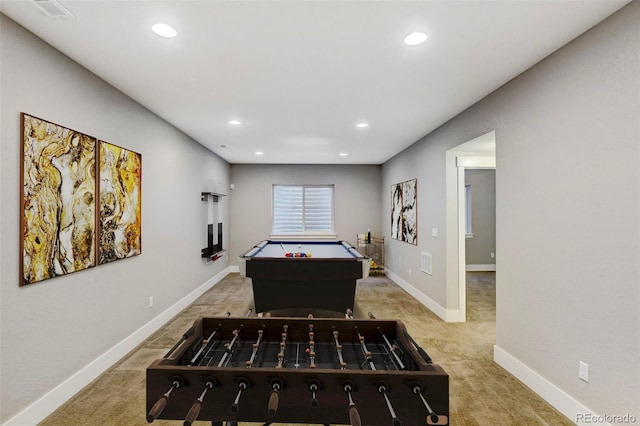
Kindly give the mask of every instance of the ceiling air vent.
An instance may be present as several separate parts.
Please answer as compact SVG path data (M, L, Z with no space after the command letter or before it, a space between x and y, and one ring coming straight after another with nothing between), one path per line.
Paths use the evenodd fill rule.
M74 15L56 0L31 0L34 5L35 5L48 16L52 18L74 18Z

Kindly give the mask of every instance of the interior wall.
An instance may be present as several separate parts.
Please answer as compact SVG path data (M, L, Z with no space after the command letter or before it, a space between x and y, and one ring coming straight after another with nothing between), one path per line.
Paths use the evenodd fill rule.
M500 257L497 275L497 349L521 365L527 374L545 385L552 395L569 402L570 406L587 407L596 413L640 415L640 367L637 356L640 351L640 293L637 286L640 281L640 151L640 79L640 2L633 2L382 165L383 216L389 216L389 185L411 178L418 177L418 247L389 239L386 245L387 267L416 291L445 308L455 307L456 299L447 297L445 266L445 156L448 149L496 129L496 249ZM419 251L433 252L433 275L409 273L420 268ZM590 364L591 377L588 383L578 378L579 360ZM390 236L389 222L383 219L384 234ZM438 228L438 237L432 236L432 228Z
M201 191L228 192L229 164L4 16L0 15L1 41L1 118L0 167L1 178L0 265L1 359L0 424L5 422L159 315L169 307L228 267L228 260L222 259L207 265L200 257L200 250L206 246L207 205L200 200ZM142 255L26 286L19 287L20 196L20 112L25 112L132 150L142 154ZM225 246L229 246L228 203L223 197L222 217L225 224ZM153 296L153 308L149 307L149 296Z
M237 257L251 248L257 243L269 237L271 230L272 184L334 184L334 222L337 239L347 241L356 246L356 234L366 233L369 228L374 236L382 232L379 207L381 203L379 190L381 167L376 165L275 165L253 164L233 164L231 168L231 181L235 187L230 194L230 207L233 214L230 220L232 238L230 252L232 264L237 265Z
M470 169L465 171L465 184L471 186L472 210L472 229L473 237L465 239L465 257L467 265L495 265L495 205L496 200L495 195L495 170ZM491 257L491 253L494 253L494 258Z

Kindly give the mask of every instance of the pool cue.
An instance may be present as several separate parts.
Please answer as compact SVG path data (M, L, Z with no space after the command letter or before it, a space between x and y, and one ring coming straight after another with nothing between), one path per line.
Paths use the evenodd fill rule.
M425 407L427 411L428 415L430 419L433 423L438 423L439 417L432 409L423 396L424 388L421 383L417 382L412 382L408 384L412 389L412 392L417 395L418 395L421 401Z
M168 358L175 350L179 346L193 335L195 330L195 326L193 326L187 330L183 335L179 341L165 354L163 358Z
M153 422L162 412L166 406L169 398L173 390L181 387L183 383L182 377L178 376L174 376L170 378L172 384L168 391L161 396L154 405L151 409L147 415L146 419L148 423Z
M280 245L284 253L286 254L288 253L283 243L280 243Z
M280 351L278 354L278 363L276 367L277 368L282 368L283 366L284 357L286 350L286 345L288 329L288 325L283 325L282 341L280 343Z
M191 426L196 420L200 412L203 402L203 400L207 392L215 387L217 383L214 378L210 377L205 379L205 388L199 398L197 398L187 414L184 422L184 426Z
M399 370L405 370L406 368L404 364L396 352L397 350L397 346L391 344L384 333L379 326L377 329L379 333L380 333L384 340L388 349L395 359L397 361L394 363ZM370 319L375 319L375 316L369 311L368 315Z
M245 363L248 369L252 367L262 339L265 326L266 325L263 325L263 329L259 330L258 331L258 337L256 341L253 345L253 351L249 360L245 362Z

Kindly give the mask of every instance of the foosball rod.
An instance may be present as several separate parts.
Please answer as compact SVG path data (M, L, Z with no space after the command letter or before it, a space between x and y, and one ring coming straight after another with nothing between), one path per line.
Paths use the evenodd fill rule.
M388 409L392 418L392 422L394 426L398 426L402 424L396 415L395 411L388 397L387 393L390 389L386 382L381 381L376 384L378 392L382 394L385 400ZM364 337L360 334L357 326L354 326L354 329L358 337L365 359L368 363L372 371L376 370L375 364L371 356L371 352L368 350L364 341ZM349 319L353 319L353 313L351 309L347 309L346 314Z
M360 426L362 425L359 413L356 405L353 400L352 395L352 391L355 391L355 385L349 380L341 380L340 383L345 393L347 393L349 402L348 409L348 413L351 425L354 426Z
M232 413L237 413L239 410L239 402L242 392L248 388L250 384L249 380L246 378L243 377L236 379L238 390L238 392L230 409Z
M382 394L385 400L388 409L392 418L392 423L394 426L398 426L402 425L402 423L397 416L389 399L387 393L391 390L387 383L383 381L380 381L375 384L377 388L378 392Z
M181 387L183 383L183 379L179 376L175 376L171 378L172 384L168 391L163 394L157 401L151 409L147 415L146 419L148 423L153 422L162 412L166 406L169 398L173 390Z
M339 342L338 337L338 331L334 330L333 332L333 336L336 347L336 351L337 355L339 361L340 369L346 369L346 367L347 363L344 361L342 351L342 346Z
M262 339L264 331L265 326L264 325L262 330L258 330L258 337L256 341L253 345L253 351L251 355L249 360L245 362L245 363L248 369L252 367Z
M371 355L371 353L366 346L364 337L360 334L357 326L354 326L354 330L356 333L366 362L368 363L371 370L375 372L376 368ZM346 314L349 319L353 319L353 313L351 309L347 309Z
M430 357L416 342L411 336L408 332L405 331L404 333L407 338L416 349L420 356L422 356L426 363L430 364L434 363Z
M378 331L382 337L388 349L395 359L396 363L396 367L400 370L405 370L406 368L404 364L396 352L397 350L397 346L391 344L390 342L380 327L376 327ZM375 316L369 311L368 315L370 319L375 319Z
M423 396L424 388L419 382L409 384L414 394L418 395L421 401L425 407L427 411L428 415L430 419L433 423L437 423L439 421L439 417L432 409L426 400Z
M309 338L309 346L307 350L309 357L310 368L316 368L315 357L315 342L314 340L315 334L313 330L314 328L313 324L309 324L309 333L308 331Z
M321 390L322 389L322 385L321 384L318 380L314 379L309 379L304 381L312 395L311 404L311 408L316 408L319 404L318 399L317 401L316 395L317 391Z
M218 324L218 326L207 339L203 342L201 347L187 365L190 366L195 365L198 360L202 354L207 353L208 349L213 343L213 338L221 328L223 324ZM230 316L230 312L227 312L226 316L228 317Z
M349 402L348 409L348 413L350 420L352 426L361 426L361 422L358 410L353 400L352 395L352 391L355 391L355 385L349 380L341 380L340 383L343 389L347 393ZM338 332L333 326L333 335L336 347L337 354L340 365L340 369L346 369L347 363L344 361L342 353L342 345L340 345L338 338Z
M199 414L200 413L204 398L207 392L215 387L217 383L214 378L210 377L210 378L205 379L205 388L199 398L197 398L187 414L184 422L184 426L190 426L196 421Z
M234 329L232 333L233 333L234 337L233 338L229 343L225 345L226 347L225 351L222 357L217 366L218 367L222 367L224 366L227 359L233 351L233 347L239 335L239 331L238 329ZM243 326L241 323L240 327L242 328Z
M286 346L288 330L288 325L283 325L282 339L280 343L280 351L277 356L278 356L278 363L275 368L282 368L283 366L284 358L286 350Z
M165 354L163 358L168 358L181 344L192 336L193 336L195 330L195 326L193 326L187 330L176 344Z

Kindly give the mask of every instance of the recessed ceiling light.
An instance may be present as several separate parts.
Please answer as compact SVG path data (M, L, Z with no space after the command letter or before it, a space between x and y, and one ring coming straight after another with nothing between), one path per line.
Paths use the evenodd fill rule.
M240 121L233 119L235 120L232 120L228 121L229 124L234 125L240 125L241 123Z
M356 123L356 127L361 128L365 128L369 126L369 124L367 123L362 122L357 124Z
M344 152L340 152L342 153L339 153L339 156L345 157L348 156L348 153Z
M162 37L169 38L175 37L177 35L177 31L174 28L167 24L163 23L157 23L152 26L152 31L156 34Z
M424 33L420 32L415 32L405 37L404 42L408 45L418 45L426 41L427 37L428 36Z
M255 155L260 156L262 156L264 153L260 151L256 151L255 154Z

